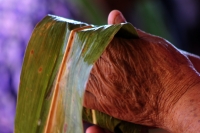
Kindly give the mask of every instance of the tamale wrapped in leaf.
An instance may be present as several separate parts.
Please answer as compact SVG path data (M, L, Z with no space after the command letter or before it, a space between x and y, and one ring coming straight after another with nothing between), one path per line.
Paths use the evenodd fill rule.
M96 26L59 17L51 15L49 15L40 22L38 24L34 30L26 50L20 79L20 83L17 104L17 109L15 121L15 133L79 133L83 132L82 119L82 111L83 113L83 119L89 122L93 123L91 110L82 107L84 92L93 65L99 58L114 37L115 36L119 36L123 38L137 38L137 34L133 26L128 23L113 25ZM143 127L144 126L137 125L119 120L98 111L95 111L97 120L96 124L105 128L113 132L119 131L123 133L130 133L128 132L140 133Z

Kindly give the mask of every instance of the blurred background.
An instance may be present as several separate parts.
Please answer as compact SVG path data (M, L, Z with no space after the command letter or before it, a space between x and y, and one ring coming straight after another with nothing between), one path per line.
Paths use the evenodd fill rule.
M107 16L111 10L116 9L121 10L128 22L130 22L136 27L145 31L165 38L179 48L195 54L200 55L200 0L125 0L121 1L117 0L0 0L0 133L12 133L13 131L15 111L18 87L21 68L25 49L35 25L44 17L48 14L52 14L97 25L103 25L107 23Z

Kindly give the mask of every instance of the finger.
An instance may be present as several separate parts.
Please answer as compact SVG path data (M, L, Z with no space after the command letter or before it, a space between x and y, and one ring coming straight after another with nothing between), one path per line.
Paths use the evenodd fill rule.
M88 128L87 127L86 133L112 133L108 131L106 131L103 129L97 126L92 126Z
M126 21L126 20L121 12L117 10L114 10L110 12L108 16L108 24L114 24L125 23ZM141 30L137 29L136 29L139 36L142 37L146 37L153 36Z
M104 133L104 131L100 128L97 126L90 126L90 127L86 129L86 133Z
M84 99L83 106L91 109L96 109L98 103L95 96L93 94L86 90L84 95Z
M137 29L135 28L140 38L141 36L142 38L145 37L157 37L155 36L150 34L145 32L146 31L143 31L139 29Z
M108 24L112 24L125 23L126 21L126 20L121 12L117 10L114 10L110 12L108 18Z

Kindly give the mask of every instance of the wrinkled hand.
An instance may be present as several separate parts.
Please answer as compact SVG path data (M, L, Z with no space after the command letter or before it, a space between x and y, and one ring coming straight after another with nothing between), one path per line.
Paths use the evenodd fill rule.
M199 82L199 78L197 73L195 70L193 65L186 55L165 40L159 37L148 34L140 30L137 30L140 39L134 39L114 38L107 48L95 64L92 69L87 85L84 100L84 106L88 108L96 109L119 119L139 124L150 126L154 126L163 128L167 128L167 126L173 119L171 117L177 102L180 100L185 93ZM108 23L116 23L123 21L123 17L114 19L108 19Z

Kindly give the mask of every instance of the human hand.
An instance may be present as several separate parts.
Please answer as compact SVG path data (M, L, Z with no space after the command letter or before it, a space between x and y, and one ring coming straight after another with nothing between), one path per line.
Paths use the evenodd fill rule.
M93 126L89 126L91 127L87 128L86 133L112 133L108 131L95 125Z
M121 12L117 10L112 10L114 11L111 11L108 17L108 24L114 24L125 23L126 21L126 20ZM192 63L197 72L199 72L200 74L200 57L196 55L192 54L182 50L180 50L182 53L183 54L188 57L188 58ZM141 31L136 29L139 34L140 32Z
M181 52L164 39L148 34L137 29L139 35L139 39L128 40L120 38L114 38L99 60L95 64L92 70L86 89L84 104L87 108L92 108L101 111L119 119L149 126L155 126L171 130L171 123L173 123L173 115L175 106L186 92L195 86L199 81L199 75L196 73L192 64L185 54ZM121 21L119 18L108 20L109 24L113 21Z

